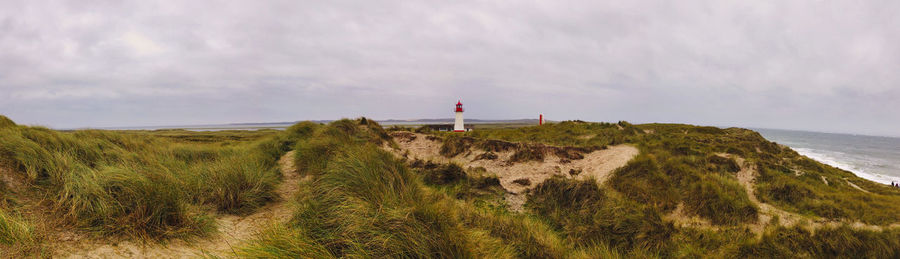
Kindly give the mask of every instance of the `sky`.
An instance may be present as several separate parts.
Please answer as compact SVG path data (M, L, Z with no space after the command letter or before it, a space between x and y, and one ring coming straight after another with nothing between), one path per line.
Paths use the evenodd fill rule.
M629 121L634 123L663 122L721 126L756 127L895 136L900 136L900 14L900 1L352 1L80 1L0 0L0 112L18 123L61 128L175 125L312 120L364 116L377 119L450 118L457 99L464 103L467 118L492 119L536 118L542 112L548 120Z

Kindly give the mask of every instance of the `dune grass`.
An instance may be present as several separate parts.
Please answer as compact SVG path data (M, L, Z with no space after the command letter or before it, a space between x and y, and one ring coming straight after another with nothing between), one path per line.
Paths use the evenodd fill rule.
M214 230L212 219L218 213L248 214L278 198L274 191L281 178L277 162L287 151L295 150L294 163L307 180L301 181L300 193L290 201L298 206L290 222L261 230L258 235L235 248L239 256L254 258L399 258L671 258L897 257L900 229L866 230L839 224L810 231L804 225L788 228L770 224L759 237L748 229L761 213L735 176L750 166L756 170L756 198L782 209L803 215L876 224L900 222L900 191L863 180L850 173L812 161L749 130L667 124L593 123L574 121L514 129L500 128L453 134L435 132L426 137L444 140L443 155L453 157L475 148L492 152L516 151L523 161L538 161L547 154L574 158L609 145L628 144L639 148L640 155L615 172L606 184L557 176L544 181L527 193L524 212L512 212L505 204L506 193L496 176L482 168L398 158L387 151L397 146L381 126L367 118L339 120L326 125L309 122L298 123L284 131L231 132L127 131L82 130L67 132L18 125L0 115L0 166L24 181L22 187L0 186L0 256L16 257L41 254L41 243L46 241L33 216L53 217L60 225L105 236L151 239L204 235ZM663 219L681 203L685 214L709 220L711 228L680 227ZM48 211L35 210L41 206L23 206L27 201L47 204ZM849 181L869 191L865 193L849 185Z
M584 192L583 184L567 183L563 179L549 180L530 193L527 208L549 223L567 239L581 244L602 243L626 253L634 250L631 246L662 256L718 255L727 256L760 254L741 252L753 250L768 242L747 234L746 224L756 224L760 208L751 202L744 189L737 181L736 174L744 167L751 167L759 172L754 183L757 199L795 213L835 220L858 221L871 224L887 224L900 222L900 191L859 178L850 173L808 159L787 148L766 140L756 132L734 128L725 129L671 124L590 123L571 121L516 129L494 129L469 132L464 135L475 138L473 144L491 139L563 146L592 147L603 145L626 144L638 147L642 153L623 168L616 170L605 188L587 192L604 194L594 198L572 194ZM633 221L653 225L647 228L668 233L654 242L637 242L637 238L621 238L636 246L614 238L623 226L589 232L604 225L590 222L604 209L589 210L583 208L611 207L596 200L609 202L609 195L632 210L616 212L626 215L646 215ZM722 230L700 235L693 229L673 229L655 224L658 216L672 212L680 202L685 208L684 213L707 219ZM880 240L892 236L891 232L868 232L847 227L839 237L859 236ZM777 257L805 255L801 250L782 249L766 255ZM809 235L806 239L812 244L829 241L830 236ZM847 182L855 183L871 193L866 193L850 186ZM878 249L893 251L897 249L877 243ZM746 159L743 165L737 163L733 157ZM835 250L839 253L859 254L848 250ZM719 246L707 245L712 240L719 240ZM643 214L632 208L643 208ZM829 183L822 181L824 176ZM620 215L615 218L628 218Z
M755 224L759 210L751 201L735 176L743 167L791 156L790 152L747 130L671 125L594 124L579 122L567 122L530 128L485 130L456 135L436 133L444 143L443 156L456 156L475 148L498 152L543 144L570 145L591 150L599 145L630 144L640 148L642 154L617 171L604 187L591 180L581 181L558 177L546 180L528 193L525 213L512 213L502 203L503 190L496 192L498 182L482 169L417 160L409 161L398 160L378 147L390 148L377 129L369 129L359 121L345 120L315 129L308 141L297 142L295 159L313 179L305 183L297 201L300 207L291 223L265 231L241 250L244 257L429 257L573 258L668 257L686 258L709 257L824 257L840 256L891 257L898 250L893 244L894 231L868 231L845 226L813 232L770 226L760 239L746 228L748 224ZM771 172L760 172L759 196L778 204L780 200L802 204L807 198L830 202L827 194L795 188L814 188L782 180L783 185L769 187ZM713 229L678 227L662 219L663 215L672 211L679 203L684 203L685 213L705 218L718 228ZM877 199L893 199L892 189L874 189ZM810 179L820 173L851 177L824 167L818 167L822 172L808 172ZM797 231L798 242L784 240ZM736 156L749 161L742 165L729 156ZM566 135L584 134L589 137L570 138ZM526 141L531 144L511 144L507 141ZM854 242L844 248L838 240Z
M38 239L36 236L35 229L33 225L21 218L10 214L0 208L0 257L9 258L21 256L36 249Z
M299 197L300 207L290 225L290 231L271 230L243 250L244 256L253 257L425 257L486 257L504 254L508 252L500 247L489 246L480 239L484 234L462 227L450 201L422 188L420 180L400 161L371 143L357 143L343 147L330 158L323 171L313 174L316 178L304 189L309 190ZM328 136L352 141L353 130L339 129L346 135ZM308 247L317 249L270 249L270 247ZM322 134L335 134L326 127ZM313 167L305 170L318 170ZM328 127L342 126L333 124ZM298 145L308 144L301 141Z
M274 187L280 180L280 173L275 166L277 160L268 148L257 142L263 142L259 136L244 142L217 132L211 135L220 141L200 142L171 137L172 131L166 131L169 137L156 136L151 132L123 132L92 130L61 132L39 127L29 127L6 123L0 130L0 165L23 177L36 199L46 199L51 205L51 211L45 211L48 217L59 217L66 224L105 235L144 238L163 238L206 234L213 229L210 214L200 207L210 206L219 212L241 214L254 210L274 198ZM6 209L18 210L13 205Z
M900 256L900 250L896 247L900 246L900 230L889 230L879 231L851 229L847 226L821 228L813 232L801 227L795 227L791 228L779 227L765 234L759 241L740 247L738 255L744 258L772 258L790 255L797 257L822 258L895 258Z
M299 168L314 178L304 184L297 201L300 208L290 223L267 230L240 250L242 256L256 258L287 257L381 257L426 258L494 257L505 258L589 258L599 255L619 256L618 251L601 242L576 247L566 243L560 234L543 221L525 215L509 213L505 208L485 199L499 200L503 193L496 178L481 169L465 169L455 164L435 164L425 161L402 161L378 147L391 145L381 138L380 129L369 129L359 121L344 120L316 129L310 140L297 142L296 150L309 156L297 155L297 163L309 163ZM349 127L354 121L356 130Z

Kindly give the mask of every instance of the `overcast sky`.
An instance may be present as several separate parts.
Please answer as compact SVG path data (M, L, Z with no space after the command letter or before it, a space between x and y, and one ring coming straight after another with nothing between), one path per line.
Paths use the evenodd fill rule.
M286 121L364 116L380 119L449 118L458 98L467 106L466 118L492 119L535 118L542 112L550 120L578 119L595 121L668 122L726 126L761 127L900 136L900 1L532 1L131 1L70 1L8 0L0 2L0 112L19 123L63 128Z

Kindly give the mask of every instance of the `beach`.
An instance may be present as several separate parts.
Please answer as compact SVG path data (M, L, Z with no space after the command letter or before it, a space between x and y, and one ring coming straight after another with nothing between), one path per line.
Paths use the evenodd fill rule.
M900 138L846 134L825 133L802 131L767 129L752 129L759 132L767 139L790 147L802 155L831 166L852 172L858 176L872 181L887 184L894 182L900 182Z

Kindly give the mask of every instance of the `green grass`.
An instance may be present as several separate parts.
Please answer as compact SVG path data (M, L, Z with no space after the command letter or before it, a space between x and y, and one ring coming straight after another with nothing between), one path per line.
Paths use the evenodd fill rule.
M376 146L389 139L382 129L371 121L362 124L361 120L341 120L315 130L310 141L297 142L297 153L310 155L315 157L298 155L297 159L315 161L304 166L298 166L302 173L315 177L304 189L298 200L300 207L287 230L276 228L264 234L241 251L247 257L471 257L489 256L506 253L504 249L486 246L482 239L483 234L463 227L456 214L450 201L442 195L425 190L420 178L403 163ZM271 249L271 247L307 247L311 249ZM340 143L332 145L326 143Z
M0 165L24 180L24 187L0 186L0 257L43 256L43 242L49 241L41 229L69 228L110 238L142 238L148 240L203 236L213 231L212 218L221 213L244 215L278 199L274 189L282 181L277 159L294 149L293 162L307 180L301 181L298 195L288 201L298 206L290 221L261 230L254 238L236 246L238 256L256 258L341 258L345 257L430 258L639 258L672 257L678 258L897 257L900 230L871 231L842 225L809 231L801 226L788 228L771 225L759 236L747 229L761 213L735 177L743 165L757 168L756 198L784 210L808 216L876 224L900 223L900 192L803 157L749 130L669 124L592 123L573 121L518 128L486 128L462 134L433 132L427 137L443 140L442 156L462 156L474 148L495 153L514 151L512 162L542 161L548 154L574 160L605 146L625 144L637 147L641 154L614 172L603 186L594 181L555 177L533 186L523 212L511 212L503 199L508 195L493 172L460 164L445 164L399 158L386 151L397 147L383 127L365 118L340 120L325 125L303 121L285 130L195 132L175 130L153 131L117 131L85 130L65 132L19 125L0 116ZM707 219L714 228L679 227L663 219L681 203L686 214ZM848 185L847 180L871 192L866 194ZM738 165L737 157L747 161Z
M811 232L801 227L787 228L779 227L768 232L758 241L751 241L739 248L738 255L743 258L773 258L794 257L817 258L895 258L900 256L900 231L896 230L877 231L863 230L855 230L845 226L835 228L827 227Z
M12 257L20 252L27 252L33 249L36 245L37 239L34 226L19 217L9 214L0 208L0 249L0 257Z
M545 181L536 187L529 196L527 206L538 215L544 217L571 240L577 244L584 246L601 243L627 250L641 249L664 250L671 236L675 231L671 223L663 222L658 212L651 207L623 198L615 193L600 188L593 179L581 181L555 177Z
M91 130L61 132L39 127L29 127L6 123L0 130L0 165L19 173L26 179L26 184L34 187L36 198L46 199L52 209L41 213L62 219L63 224L72 224L81 229L106 235L146 238L161 238L202 235L212 230L209 212L200 207L211 206L214 210L226 213L242 214L252 211L275 198L274 187L280 180L280 173L276 167L277 153L261 143L275 137L277 132L235 133L211 132L201 141L192 140L200 134L181 132L192 138L173 137L173 131L155 132L126 132ZM241 135L252 135L254 140L239 140ZM10 210L24 209L8 204Z
M656 242L637 242L632 238L615 239L614 230L621 230L626 222L615 221L614 228L602 229L597 216L600 212L582 209L608 206L586 206L577 198L554 202L551 197L574 197L564 192L577 192L578 188L565 188L556 180L544 182L557 186L548 191L541 185L531 193L528 204L533 211L567 239L580 244L601 243L628 252L639 246L653 254L675 256L715 254L722 256L734 256L743 247L753 244L755 237L745 234L744 225L756 223L759 208L749 198L734 176L741 169L737 161L719 154L728 154L746 159L748 166L755 166L759 173L755 183L757 198L790 212L836 220L860 221L871 224L887 224L900 222L900 191L859 178L849 173L802 157L793 151L766 140L756 132L734 128L724 129L672 124L651 124L563 122L553 124L515 129L483 130L465 133L465 137L473 138L471 146L479 147L479 143L497 140L589 148L606 145L627 144L638 147L642 154L615 172L601 193L615 198L631 210L617 211L619 219L633 217L633 222L652 225L647 228L662 231L677 242L661 238ZM685 213L708 219L711 223L723 227L722 231L699 235L693 230L669 230L654 223L659 215L671 212L680 203L685 204ZM844 178L873 193L865 193L848 186ZM824 236L810 236L811 242L827 241ZM703 244L716 239L724 248ZM847 229L853 235L861 234L860 230ZM887 233L873 232L873 236L881 237ZM829 180L827 186L821 179L822 175ZM799 255L788 251L781 256ZM634 229L642 229L636 223Z

